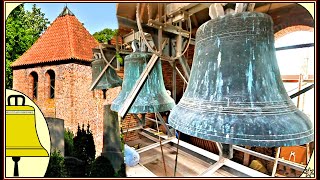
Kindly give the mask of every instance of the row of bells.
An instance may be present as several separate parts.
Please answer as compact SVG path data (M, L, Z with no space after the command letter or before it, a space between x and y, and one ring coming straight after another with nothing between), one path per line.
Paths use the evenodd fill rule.
M271 17L263 13L247 12L227 16L208 21L199 27L196 34L196 44L190 78L187 88L182 98L177 105L167 92L164 85L160 60L158 60L128 112L136 114L170 111L169 120L170 126L183 133L203 139L229 144L270 147L275 147L299 145L311 142L314 138L314 132L313 125L306 115L297 109L287 94L281 79L274 48L273 23ZM111 67L107 70L97 87L106 89L118 86L122 83L122 90L112 104L111 109L118 112L150 59L151 55L143 52L135 52L126 56L124 62L124 79L123 83ZM93 80L97 77L103 68L104 61L100 59L92 62L93 74Z

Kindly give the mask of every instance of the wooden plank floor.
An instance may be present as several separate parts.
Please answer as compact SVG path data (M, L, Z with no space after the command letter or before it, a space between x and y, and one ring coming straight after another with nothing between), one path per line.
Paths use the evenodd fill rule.
M161 152L161 148L159 147L140 153L140 164L142 165L150 171L155 175L159 177L174 177L174 170L176 154L176 147L167 144L163 146L164 157L166 165L167 175L165 173ZM195 177L203 172L213 164L211 164L206 162L180 149L179 150L176 177ZM148 175L153 176L153 175L149 173L145 170L139 165L136 167L127 167L127 173L129 177L148 177ZM147 146L156 142L142 136L139 137L141 138L136 140L127 142L128 146L133 146L140 143L140 148ZM235 175L221 168L214 172L211 177L236 177Z

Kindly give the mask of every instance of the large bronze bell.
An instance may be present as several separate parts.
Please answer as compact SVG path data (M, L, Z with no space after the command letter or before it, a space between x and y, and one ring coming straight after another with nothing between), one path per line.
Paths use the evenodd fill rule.
M101 78L97 85L96 85L94 89L106 89L113 88L119 86L121 86L122 82L122 79L119 77L114 69L110 67L108 67ZM94 59L91 64L92 68L92 81L94 82L105 67L106 66L106 62L103 59L99 58L98 59Z
M162 112L171 110L175 104L174 100L172 99L166 91L163 80L162 70L161 66L161 62L159 59L149 74L146 81L142 87L139 93L127 113L139 114L140 113L147 113ZM122 85L122 89L116 99L112 102L111 110L118 112L123 105L130 92L146 66L151 57L151 55L147 53L139 52L134 52L125 57L124 64L124 81Z
M200 138L228 144L271 147L290 146L304 144L314 140L314 132L313 125L306 115L297 109L287 94L282 82L275 53L274 42L273 23L271 17L263 13L243 12L211 20L200 26L196 34L196 45L194 58L188 86L180 102L173 109L169 117L169 124L176 129L186 134Z

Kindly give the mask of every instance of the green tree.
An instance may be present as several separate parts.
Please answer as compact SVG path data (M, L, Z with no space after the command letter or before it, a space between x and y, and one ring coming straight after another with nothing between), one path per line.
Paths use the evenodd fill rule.
M64 159L60 152L55 150L55 151L51 153L49 163L47 169L47 170L44 177L67 177L67 173L65 168Z
M89 173L90 167L95 158L95 152L96 154L95 147L93 136L88 123L87 128L87 130L84 129L84 123L81 130L79 123L78 126L77 134L74 138L73 140L74 144L74 157L84 161L85 163L86 175L90 174Z
M74 152L74 146L73 142L74 134L73 135L72 131L68 130L65 129L64 134L64 140L65 144L64 148L65 152L65 156L73 156Z
M110 40L117 34L118 30L114 29L116 30L108 29L110 28L106 28L98 32L95 32L93 35L96 40L101 43L106 43Z
M43 12L41 12L41 9L36 7L36 5L34 4L31 11L24 10L24 4L21 4L14 9L10 14L6 20L6 88L11 89L12 87L12 70L10 66L12 62L22 55L26 50L30 48L33 43L38 39L43 31L47 29L47 25L50 23Z
M93 163L91 168L90 177L115 177L115 172L113 167L111 163L107 158L103 156L99 156Z

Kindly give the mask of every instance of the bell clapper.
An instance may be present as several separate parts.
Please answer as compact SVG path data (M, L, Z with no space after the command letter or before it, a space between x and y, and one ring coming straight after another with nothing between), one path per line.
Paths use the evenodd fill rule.
M14 168L14 176L19 176L18 163L20 161L20 157L12 157L12 159L15 163Z

